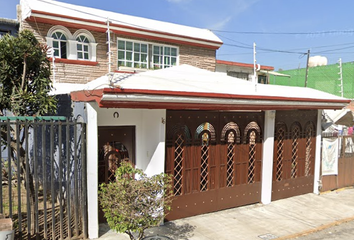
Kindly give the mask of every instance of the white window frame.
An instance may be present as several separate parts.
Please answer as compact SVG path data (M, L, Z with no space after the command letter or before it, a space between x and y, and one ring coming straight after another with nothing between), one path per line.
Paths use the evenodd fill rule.
M167 45L163 44L157 44L153 43L152 45L151 58L151 66L155 69L170 67L179 65L178 58L179 60L179 48L176 46ZM172 47L174 49L176 49L176 56L172 56L171 51ZM155 54L155 47L158 47L159 49L159 53L157 54ZM154 61L156 56L158 57L159 63L155 63L155 61ZM167 47L168 49L169 47L170 54L165 53ZM172 64L172 58L175 58L175 65ZM165 63L165 59L167 58L169 59L169 63ZM162 53L160 52L161 50L162 48Z
M149 43L144 41L139 41L128 39L121 38L117 38L117 63L118 67L140 68L144 69L148 69L149 67L149 54L150 50ZM140 44L139 49L141 49L141 45L146 45L146 53L145 53L141 51L136 51L135 48L135 44ZM119 41L124 41L125 43L125 49L123 50L119 48ZM126 43L131 41L132 45L132 50L127 50L126 47ZM124 52L124 60L120 59L120 55L119 52ZM142 54L146 54L146 61L144 62L141 57L142 57ZM130 53L131 51L131 59L127 59L127 56L126 58L128 52ZM138 53L139 58L138 62L137 60L136 62L135 57ZM120 66L120 62L124 62L124 64ZM131 66L127 66L130 65L126 63L131 63ZM142 65L147 65L144 67L140 66Z
M77 49L77 47L78 41L76 40L78 36L83 35L89 40L88 46L89 46L88 52L89 54L89 59L85 60L86 61L96 61L97 57L96 56L96 52L97 44L94 37L93 36L90 32L84 29L77 30L74 34L71 34L71 33L66 27L58 25L57 25L55 26L54 26L48 30L46 39L48 47L49 47L53 48L53 44L54 38L52 37L53 33L58 32L60 32L65 35L67 40L66 53L66 59L73 60L84 60L78 58ZM55 56L55 58L62 58L59 56Z
M93 35L88 31L84 29L80 29L75 32L73 36L75 43L75 48L74 53L75 51L75 57L80 60L87 61L96 61L97 57L96 56L96 52L97 44ZM89 59L79 59L78 57L77 50L77 46L79 43L76 39L80 36L85 36L88 40L89 41L88 46L88 51Z
M180 65L179 64L179 48L180 47L171 45L163 44L159 44L151 42L135 40L123 38L117 38L117 63L118 69L120 68L145 69L157 69ZM139 64L145 64L145 62L141 62L141 60L136 62L134 60L134 43L147 45L147 63L146 61L147 66L145 67L141 67L137 65L134 66L134 63ZM163 60L158 63L159 64L154 64L154 51L154 47L164 48L163 49L164 52L165 48L172 48L176 49L176 56L173 56L169 55L167 56L163 53L158 55ZM127 60L126 55L127 51L130 52L130 50L126 50L125 46L124 53L124 60L120 59L120 52L123 52L123 50L119 48L119 41L130 42L131 42L133 46L132 49L132 59ZM164 62L164 58L168 56L170 60L170 64L165 64ZM175 65L171 65L171 57L175 57ZM120 66L120 62L124 62L124 64ZM131 65L126 63L131 61ZM141 57L141 51L140 53L139 51L140 55Z
M52 26L54 27L50 28L47 34L46 41L47 39L47 45L52 48L53 48L53 42L56 41L53 37L52 37L54 33L58 32L62 34L66 37L66 59L69 59L70 55L70 49L69 42L72 37L72 36L69 30L62 26L58 25L56 26ZM57 58L61 58L61 50L59 50L59 56L54 56ZM54 55L54 50L53 52L53 57Z
M81 34L76 38L77 42L77 58L80 60L88 60L90 59L89 50L89 42L88 38L84 35ZM88 40L86 41L88 42L82 41L77 40L82 38L83 36L84 40ZM80 56L81 53L81 58ZM80 48L82 49L79 49Z

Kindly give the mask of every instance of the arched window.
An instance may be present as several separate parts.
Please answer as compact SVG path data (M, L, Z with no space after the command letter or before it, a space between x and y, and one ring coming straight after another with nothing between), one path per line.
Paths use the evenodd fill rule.
M78 29L73 35L65 26L56 25L49 29L46 37L47 45L53 49L54 57L57 58L61 58L73 60L79 60L96 61L96 50L97 44L93 35L88 31L84 29Z
M76 44L75 49L74 51L75 55L73 53L72 57L81 60L96 61L96 50L97 44L93 35L88 31L84 29L79 29L81 30L77 30L73 35L74 40L75 39L74 43Z
M88 38L84 35L80 35L76 38L77 42L77 58L80 60L89 60L89 42Z
M63 58L67 58L67 38L63 32L57 31L50 36L53 38L52 46L54 51L54 56L56 57Z

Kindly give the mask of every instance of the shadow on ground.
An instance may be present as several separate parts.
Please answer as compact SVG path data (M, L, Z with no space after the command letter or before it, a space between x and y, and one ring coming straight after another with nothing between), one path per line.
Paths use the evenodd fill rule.
M149 229L147 229L145 233L146 237L154 235L166 236L173 240L179 240L186 239L184 240L190 239L194 234L194 230L197 228L187 223L182 225L178 225L172 222L167 222L162 226Z

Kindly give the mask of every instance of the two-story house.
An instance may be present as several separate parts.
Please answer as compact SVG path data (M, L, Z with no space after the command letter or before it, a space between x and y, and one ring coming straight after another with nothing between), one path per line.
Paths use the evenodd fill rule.
M22 29L31 29L39 40L51 47L52 75L57 93L70 94L76 118L78 112L87 124L87 163L88 229L90 238L98 238L99 208L97 193L99 183L107 181L114 173L112 163L117 164L126 157L149 175L164 172L172 174L175 199L168 220L186 217L259 202L266 203L277 199L310 192L318 192L318 183L321 109L327 108L340 109L348 103L346 99L310 89L259 84L232 77L216 72L215 52L223 42L209 30L185 26L64 3L52 0L21 0L20 17Z

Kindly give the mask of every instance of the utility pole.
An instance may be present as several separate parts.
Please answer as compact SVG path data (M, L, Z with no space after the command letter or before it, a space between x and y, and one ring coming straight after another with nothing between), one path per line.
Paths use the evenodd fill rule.
M338 61L339 63L339 67L338 65L339 69L339 74L338 72L339 76L339 79L338 79L340 82L339 87L340 85L340 93L342 98L343 96L343 82L342 67L342 61L340 57Z
M307 55L307 62L306 67L305 82L305 87L307 87L308 78L309 66L310 51L311 50L308 50Z
M111 45L111 37L110 33L111 35L110 25L110 21L107 17L107 31L106 29L107 36L107 40L106 44L108 45L108 53L107 51L108 59L108 73L111 73L111 67L112 63L111 56L112 58Z
M256 57L256 43L254 43L253 46L253 53L254 63L254 67L253 71L254 69L253 78L253 82L255 85L255 91L257 91L257 85L258 81L257 76L256 70L257 72Z

